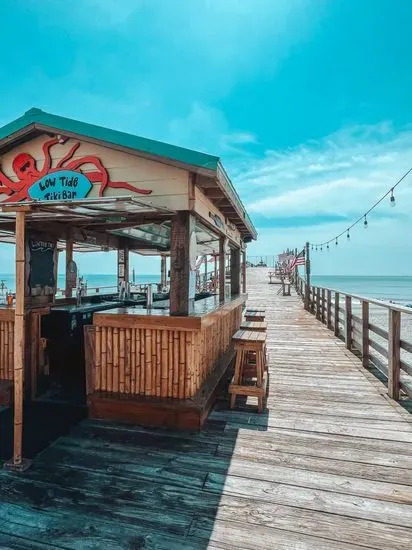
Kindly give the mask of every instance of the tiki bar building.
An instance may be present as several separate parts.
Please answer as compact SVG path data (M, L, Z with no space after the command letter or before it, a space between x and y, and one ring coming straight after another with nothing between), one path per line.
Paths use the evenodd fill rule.
M20 118L0 128L0 243L16 243L16 291L0 309L0 406L13 411L13 458L8 462L10 468L23 469L26 463L22 441L24 411L27 404L42 399L70 401L83 407L89 417L122 420L144 425L200 429L213 403L215 392L233 357L231 338L239 326L246 297L246 244L256 238L256 232L218 157L154 141L31 109ZM117 291L86 294L79 283L73 251L86 252L117 250ZM161 256L161 283L154 295L151 288L132 289L129 271L131 253ZM66 283L62 296L57 295L58 256L61 250L66 250Z

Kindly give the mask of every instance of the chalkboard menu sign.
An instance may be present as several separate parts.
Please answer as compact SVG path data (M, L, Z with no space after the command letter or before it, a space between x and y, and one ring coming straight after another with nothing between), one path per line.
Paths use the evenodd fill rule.
M57 242L40 238L29 237L28 241L30 270L29 279L29 286L31 290L31 295L45 294L46 295L52 294L56 285L55 270L56 248Z

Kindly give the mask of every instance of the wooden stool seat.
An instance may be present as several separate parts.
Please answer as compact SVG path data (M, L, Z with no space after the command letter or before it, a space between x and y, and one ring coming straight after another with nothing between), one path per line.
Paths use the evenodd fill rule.
M263 321L242 321L240 326L240 330L257 331L266 331L267 329L267 322Z
M229 387L230 399L230 407L233 408L235 404L237 395L255 396L258 400L258 408L259 412L263 411L265 401L267 392L267 373L265 373L266 361L266 332L253 330L238 330L232 338L236 354L236 359L235 372L231 383Z
M246 314L250 312L251 313L255 312L258 313L265 314L265 309L263 308L256 308L250 307L252 308L246 308L245 312Z
M245 315L245 320L248 321L261 322L265 320L265 312L263 311L254 311L246 310Z

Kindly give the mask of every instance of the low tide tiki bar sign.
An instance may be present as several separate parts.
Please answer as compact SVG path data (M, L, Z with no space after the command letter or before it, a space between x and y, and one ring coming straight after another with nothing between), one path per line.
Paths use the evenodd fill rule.
M57 165L53 168L52 147L64 144L69 138L50 139L44 143L42 149L44 158L42 168L38 167L37 162L30 153L18 153L12 162L12 168L17 180L13 180L8 177L0 170L0 194L9 195L3 202L14 202L35 200L46 201L78 200L87 197L92 188L94 183L100 183L99 197L103 197L107 188L125 189L131 192L146 195L151 194L151 190L138 188L126 182L120 181L112 181L101 159L95 156L89 155L73 158L81 143L77 141L64 156L58 161Z

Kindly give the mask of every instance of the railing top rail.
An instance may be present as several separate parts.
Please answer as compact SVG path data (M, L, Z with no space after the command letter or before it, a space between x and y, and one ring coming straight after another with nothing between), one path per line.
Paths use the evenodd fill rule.
M336 293L343 296L348 296L357 300L361 301L365 301L371 304L375 305L391 310L401 312L401 313L412 314L412 308L377 299L372 298L355 294L348 293L338 289L334 289L311 284L312 288L318 288L331 291L331 292Z

